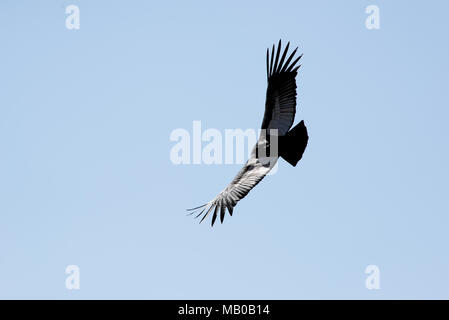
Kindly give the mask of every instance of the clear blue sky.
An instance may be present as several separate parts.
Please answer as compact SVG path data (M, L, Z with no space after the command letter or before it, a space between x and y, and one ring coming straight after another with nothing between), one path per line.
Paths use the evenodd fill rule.
M449 298L449 207L447 198L449 183L449 109L448 82L449 66L448 23L449 2L445 1L163 1L9 1L0 3L0 298L176 298L180 299L215 298L357 298L361 299L420 298ZM298 79L299 107L296 121L305 119L311 138L303 159L295 169L281 160L278 173L263 180L235 209L235 215L213 228L185 216L185 209L206 202L230 182L240 165L173 165L170 161L170 133L177 128L191 129L193 120L201 120L204 128L259 128L263 115L266 84L265 49L280 38L299 46L304 55ZM80 31L65 28L65 6L72 4L80 6ZM365 29L365 8L372 3L380 7L380 30ZM80 266L80 290L65 289L65 267L74 264ZM365 289L365 267L372 264L380 268L380 290Z

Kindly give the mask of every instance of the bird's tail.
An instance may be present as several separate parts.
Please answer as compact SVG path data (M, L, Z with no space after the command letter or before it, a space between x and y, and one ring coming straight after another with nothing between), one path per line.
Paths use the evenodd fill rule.
M280 137L279 144L279 155L285 160L293 166L297 166L296 165L302 157L307 145L308 140L308 136L307 129L303 121L300 122L284 136Z

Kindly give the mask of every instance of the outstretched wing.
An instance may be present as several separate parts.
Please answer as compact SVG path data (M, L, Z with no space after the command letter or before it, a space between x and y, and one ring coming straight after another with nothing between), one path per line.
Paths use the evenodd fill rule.
M230 184L211 201L199 207L188 209L192 214L197 213L196 218L203 215L200 223L213 211L212 221L211 223L213 227L219 212L221 222L223 222L227 209L232 217L233 209L239 201L245 197L265 176L272 168L275 164L278 158L272 158L269 160L261 160L256 157L256 148L254 148L250 158ZM261 141L262 145L267 141Z
M295 55L297 47L289 57L285 60L288 51L289 43L287 45L280 59L281 43L280 40L275 58L274 53L275 47L273 46L270 59L269 51L267 49L267 74L268 84L264 117L262 125L262 129L277 129L279 135L285 135L293 124L296 111L296 87L295 78L299 67L294 67L302 55L297 58L290 64ZM213 226L219 213L221 222L223 222L227 209L231 216L238 201L245 197L267 174L272 168L277 161L277 157L268 161L258 159L256 155L256 146L253 150L250 158L231 183L211 201L199 207L188 209L193 214L197 214L196 217L202 216L201 222L213 211L212 222ZM259 147L267 148L267 141L263 139L258 141Z
M261 128L264 129L277 129L280 136L285 135L293 124L296 111L296 83L295 78L300 65L294 67L302 56L297 57L292 63L290 63L294 57L298 48L293 51L285 61L290 43L288 43L280 59L281 45L281 41L279 41L275 57L275 46L273 45L270 58L269 50L267 48L267 62L266 60L268 86L266 96L265 112Z

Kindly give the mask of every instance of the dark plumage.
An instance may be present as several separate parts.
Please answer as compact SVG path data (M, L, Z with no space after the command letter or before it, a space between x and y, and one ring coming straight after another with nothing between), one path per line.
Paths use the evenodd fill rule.
M301 159L308 142L307 130L303 120L291 130L290 129L293 124L296 112L296 84L295 79L300 65L296 66L302 55L298 56L292 63L298 48L297 48L287 57L288 50L290 43L288 43L281 56L281 42L280 40L275 54L275 46L273 45L270 56L269 49L267 49L266 65L268 86L266 95L265 112L262 123L262 133L248 160L231 183L212 200L204 205L187 210L192 214L196 213L196 217L203 215L201 222L212 212L212 226L220 213L220 221L223 222L227 210L231 216L238 201L246 196L250 190L256 186L274 166L280 156L294 166ZM270 147L270 130L277 130L278 140L278 155L271 155L269 151ZM268 162L261 154L271 156ZM262 154L262 150L267 151Z

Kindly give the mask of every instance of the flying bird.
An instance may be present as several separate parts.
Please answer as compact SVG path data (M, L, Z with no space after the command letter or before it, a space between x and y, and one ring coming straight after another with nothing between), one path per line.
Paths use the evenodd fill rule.
M275 44L271 51L267 49L266 59L267 79L268 84L266 94L265 111L261 127L261 134L247 161L232 182L212 200L201 206L187 210L198 218L202 215L201 223L213 211L211 223L213 227L219 213L221 222L223 222L227 210L231 216L238 201L244 198L268 173L275 165L280 156L294 167L301 158L308 143L308 136L307 129L303 120L290 130L294 121L296 110L296 83L295 79L300 65L295 66L302 56L302 54L295 58L298 47L287 57L290 42L287 44L281 56L281 39L275 52ZM275 148L272 140L277 141L277 152L272 152Z

